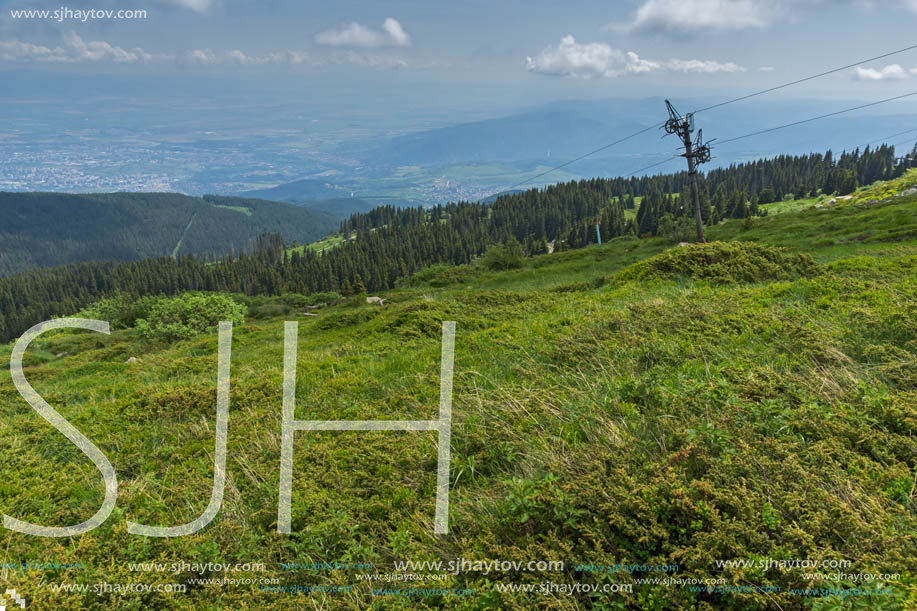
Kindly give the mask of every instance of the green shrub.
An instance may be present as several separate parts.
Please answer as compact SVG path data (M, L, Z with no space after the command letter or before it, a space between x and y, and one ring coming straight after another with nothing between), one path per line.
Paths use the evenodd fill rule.
M638 279L686 277L711 280L718 283L754 282L766 280L779 280L813 276L819 272L819 267L809 255L791 253L782 248L751 242L713 242L704 244L694 244L670 249L622 270L615 278L615 282L625 282Z
M306 303L303 305L317 305L323 303L330 305L343 300L343 296L339 293L335 292L317 292L306 296Z
M419 286L442 287L454 284L463 284L471 281L478 275L478 271L473 266L467 265L460 265L456 266L443 264L436 264L425 268L417 272L410 277L405 284L414 287Z
M137 320L148 317L154 305L163 298L155 296L148 296L135 299L127 294L119 292L114 295L100 300L92 304L78 314L82 317L109 322L111 329L124 329L134 327Z
M217 294L187 293L178 297L158 300L152 307L147 318L137 319L135 326L146 338L172 341L190 338L207 331L216 326L221 321L229 321L240 325L244 320L247 308L226 295Z
M293 311L293 307L284 303L277 301L248 308L248 316L253 319L263 319L286 315Z
M490 270L504 270L517 269L522 267L523 255L523 250L521 244L513 238L505 244L500 244L489 247L483 256L482 261L484 267Z
M322 303L330 305L338 302L342 300L343 296L336 292L318 292L307 295L303 295L299 293L288 293L281 295L278 299L283 304L295 308L302 308L322 304Z
M316 320L319 320L315 325L317 329L324 330L343 328L357 325L373 319L384 309L362 305L366 306L355 310L347 310L330 313Z
M696 228L694 219L690 217L682 216L676 218L669 214L665 214L660 218L657 231L657 236L664 238L673 243L688 242L695 234Z

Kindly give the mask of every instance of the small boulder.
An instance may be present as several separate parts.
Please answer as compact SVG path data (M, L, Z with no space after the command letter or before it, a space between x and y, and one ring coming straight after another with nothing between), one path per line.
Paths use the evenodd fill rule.
M138 360L137 358L132 356L125 361L125 363L130 364L134 364L138 362Z
M366 298L366 303L368 304L372 304L383 305L385 300L384 299L377 296L370 296Z

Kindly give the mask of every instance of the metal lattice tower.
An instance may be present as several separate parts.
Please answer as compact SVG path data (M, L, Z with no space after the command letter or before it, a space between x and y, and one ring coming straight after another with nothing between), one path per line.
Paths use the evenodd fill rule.
M698 130L693 142L691 136L694 131L694 117L693 113L681 116L669 100L665 100L669 114L669 118L664 125L666 133L672 135L678 135L685 147L685 153L681 155L687 159L689 171L689 177L694 203L698 241L702 243L706 242L703 231L703 225L697 181L697 166L710 161L712 157L709 143L705 144L702 138L702 130Z

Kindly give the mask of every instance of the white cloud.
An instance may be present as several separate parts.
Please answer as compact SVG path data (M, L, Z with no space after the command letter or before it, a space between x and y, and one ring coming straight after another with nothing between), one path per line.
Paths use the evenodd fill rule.
M159 1L168 4L176 5L180 7L200 13L207 13L213 4L213 0L161 0Z
M637 10L626 24L616 26L626 29L677 32L684 32L702 30L740 30L750 28L763 28L770 24L781 12L779 1L747 0L646 0Z
M216 56L210 51L197 49L191 51L186 54L185 59L189 61L204 64L211 64L217 62Z
M69 63L110 61L118 63L130 63L158 61L172 58L172 56L150 53L141 48L126 49L103 41L85 41L73 31L63 36L63 45L52 48L14 40L8 41L0 41L0 60L14 62L46 62Z
M279 66L296 66L305 65L315 67L347 64L378 69L402 68L408 65L404 59L385 53L379 54L347 49L334 50L323 56L314 55L304 50L290 49L270 52L260 55L251 55L240 49L217 51L209 49L192 49L178 56L152 53L138 47L128 49L103 41L86 41L73 31L63 36L61 44L53 47L24 42L17 39L0 40L0 62L87 63L97 63L106 62L128 64L164 62L177 62L184 65L217 66L221 65L252 66L272 65Z
M642 59L634 52L626 52L626 71L633 73L642 73L657 70L661 67L659 63L650 60Z
M396 19L389 17L383 23L381 29L373 29L356 22L351 23L343 27L324 31L319 33L315 36L315 42L320 45L339 47L370 48L395 47L407 47L411 45L411 40L401 24Z
M346 64L379 69L407 67L407 63L400 58L346 50L336 51L324 56L315 56L306 51L287 50L258 55L248 55L239 49L223 52L216 52L209 49L196 49L185 54L181 59L182 63L207 66L228 65L250 66L267 65L289 66L306 65L317 67Z
M857 7L862 10L888 10L889 5L906 8L917 13L917 0L887 0L881 3L870 0L644 0L626 22L608 24L607 29L629 31L634 30L676 33L680 34L716 31L735 31L765 28L779 21L796 18L801 10L833 11L844 5Z
M776 69L772 66L761 66L757 69L762 72L771 72L775 70Z
M673 59L665 63L665 67L673 71L703 73L727 72L731 73L738 72L745 72L745 68L733 62L722 63L708 60L685 60Z
M298 65L310 63L317 63L307 51L288 50L270 53L258 56L249 55L238 49L217 53L208 49L196 49L189 52L182 58L184 62L203 65L220 65L224 64L239 65Z
M577 43L572 35L564 36L558 46L546 48L537 57L527 57L526 62L528 70L541 74L568 76L587 78L598 76L618 76L625 67L627 58L621 51L603 43L591 43L585 44Z
M604 43L578 43L572 35L566 35L558 46L545 48L538 56L526 58L527 70L540 74L572 77L576 78L615 77L625 74L636 74L662 70L682 72L700 72L705 73L746 71L743 67L732 62L724 63L707 60L692 60L672 59L663 61L644 59L632 51L624 52Z
M25 61L35 61L58 62L68 61L68 57L65 51L60 46L54 49L44 46L27 43L16 40L10 40L8 41L0 41L0 60L8 62Z
M896 80L900 80L908 78L908 72L903 69L899 64L891 64L880 69L857 67L853 70L853 75L855 79L860 80L873 81ZM913 69L911 72L914 73Z
M139 48L130 51L103 41L92 41L86 42L73 31L64 36L65 45L71 52L74 62L86 61L93 62L109 60L119 63L133 63L139 61L149 61L153 56Z
M409 65L403 58L389 56L348 51L347 52L335 53L328 57L326 61L339 64L343 63L348 64L377 69L385 69L404 68Z
M313 62L312 56L307 51L286 50L279 52L273 52L265 56L267 63L278 64L299 65Z

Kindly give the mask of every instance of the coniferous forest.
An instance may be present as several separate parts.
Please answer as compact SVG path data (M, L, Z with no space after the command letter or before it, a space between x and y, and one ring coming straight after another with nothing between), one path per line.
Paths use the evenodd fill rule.
M216 257L250 247L249 240L263 232L278 232L288 241L299 242L315 240L335 229L341 217L291 204L253 199L209 195L198 198L175 193L100 193L96 194L26 193L0 193L0 277L39 267L49 267L91 260L125 261L176 254L191 254Z

